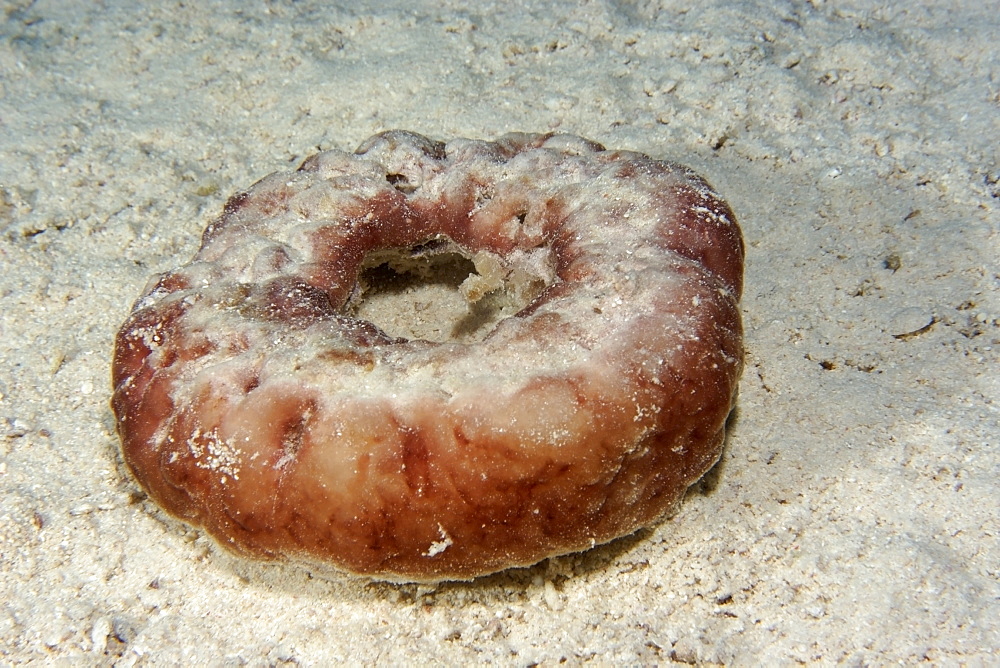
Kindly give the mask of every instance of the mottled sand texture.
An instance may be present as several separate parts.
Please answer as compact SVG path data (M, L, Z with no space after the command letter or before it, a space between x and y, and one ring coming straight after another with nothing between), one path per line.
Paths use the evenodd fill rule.
M57 662L79 665L329 665L337 662L544 665L598 661L617 664L994 663L1000 650L1000 514L998 510L1000 363L1000 82L997 71L1000 19L988 2L717 1L469 2L272 3L95 4L4 1L0 40L0 663ZM371 134L400 126L434 137L494 138L508 131L567 132L688 165L707 178L735 210L748 244L744 301L747 365L723 457L669 522L595 550L462 584L393 586L240 560L157 509L124 472L109 402L111 350L115 333L151 275L187 262L228 196L270 173L293 167L321 148L351 149Z

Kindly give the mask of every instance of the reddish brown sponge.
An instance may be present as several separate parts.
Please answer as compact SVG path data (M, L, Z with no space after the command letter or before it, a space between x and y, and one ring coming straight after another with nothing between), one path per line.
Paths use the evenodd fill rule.
M113 405L126 463L144 489L169 513L204 528L224 545L248 555L325 564L381 579L407 581L465 579L591 547L657 522L718 459L743 362L739 311L745 248L731 208L700 178L683 167L567 135L508 134L493 142L458 139L444 144L406 131L374 135L353 154L329 150L307 159L297 171L272 174L229 200L190 263L153 280L118 334L113 363ZM495 317L481 335L437 341L391 335L360 315L379 265L414 274L438 257L456 257L472 269L459 288L472 311L487 303Z

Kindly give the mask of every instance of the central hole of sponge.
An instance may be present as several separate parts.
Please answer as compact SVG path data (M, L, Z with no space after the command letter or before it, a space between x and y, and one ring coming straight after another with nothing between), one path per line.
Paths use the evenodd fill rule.
M482 252L472 257L447 239L435 239L415 246L371 252L364 259L359 277L359 291L347 306L352 316L372 322L391 336L437 342L473 342L482 340L493 330L499 321L516 313L529 303L534 296L510 289L499 259Z

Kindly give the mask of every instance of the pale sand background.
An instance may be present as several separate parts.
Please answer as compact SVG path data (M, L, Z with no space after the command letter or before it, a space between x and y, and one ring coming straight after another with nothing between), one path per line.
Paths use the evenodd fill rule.
M1000 661L1000 468L998 406L1000 204L1000 19L990 2L811 2L707 0L552 2L371 2L372 8L344 9L318 2L163 2L149 7L65 1L3 2L0 52L0 662L257 665L373 662L625 663L714 662L748 664ZM219 552L200 534L162 516L123 473L108 407L112 336L150 275L188 260L204 227L231 193L324 147L351 148L374 132L399 126L435 136L491 138L510 130L558 130L689 164L711 180L737 211L749 246L745 314L748 356L738 413L722 462L690 495L678 517L634 539L476 582L428 588L316 579L295 568L249 564Z

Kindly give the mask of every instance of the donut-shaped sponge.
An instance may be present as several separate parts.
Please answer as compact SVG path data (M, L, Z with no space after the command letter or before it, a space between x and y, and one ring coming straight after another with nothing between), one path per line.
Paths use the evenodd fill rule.
M508 134L493 142L458 139L444 144L410 132L390 131L369 138L353 154L327 150L308 159L296 171L275 173L230 199L204 233L201 248L190 263L153 279L118 334L113 361L113 405L126 464L142 487L165 511L204 529L224 545L246 555L328 565L385 580L428 581L469 578L591 547L650 525L674 509L690 485L717 462L742 366L740 299L745 248L732 211L704 181L686 168L569 135ZM441 263L466 269L456 292L469 313L437 340L386 331L364 317L366 300L399 276L433 279Z

